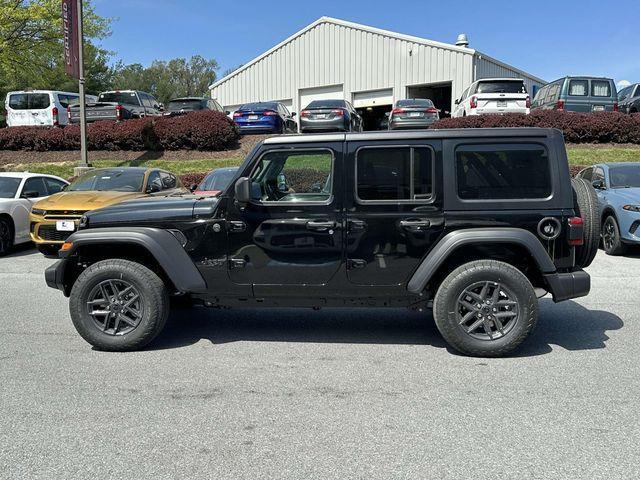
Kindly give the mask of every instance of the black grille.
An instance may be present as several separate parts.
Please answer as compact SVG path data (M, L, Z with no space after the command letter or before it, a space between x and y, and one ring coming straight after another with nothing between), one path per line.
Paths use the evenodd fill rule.
M41 239L49 241L64 241L74 232L65 232L57 231L55 225L41 225L38 230L38 235Z

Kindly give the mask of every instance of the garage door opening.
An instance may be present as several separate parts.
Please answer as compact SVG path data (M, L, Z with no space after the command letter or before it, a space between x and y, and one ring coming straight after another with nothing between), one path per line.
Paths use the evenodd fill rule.
M386 114L391 111L393 105L381 105L383 106L378 106L359 108L356 109L363 119L363 131L387 130L388 126L388 118Z
M407 98L426 98L432 100L434 104L440 111L440 118L450 117L452 105L452 85L450 81L446 83L419 85L407 87Z

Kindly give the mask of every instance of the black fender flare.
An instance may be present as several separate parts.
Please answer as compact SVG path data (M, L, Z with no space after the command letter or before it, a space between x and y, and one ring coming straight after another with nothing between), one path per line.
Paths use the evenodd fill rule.
M454 231L447 234L436 244L424 259L413 274L407 285L407 290L412 293L419 294L423 291L429 281L446 259L457 249L466 245L488 243L505 243L516 244L524 248L530 253L540 270L544 274L556 272L556 267L539 239L529 231L523 229L506 227L504 228L473 228Z
M67 258L71 256L80 248L84 246L115 245L137 245L148 251L155 259L175 286L178 291L187 293L206 292L207 288L206 283L193 261L176 237L168 231L163 229L147 227L129 227L125 228L101 228L81 230L71 235L67 240L73 246L64 253L62 258Z

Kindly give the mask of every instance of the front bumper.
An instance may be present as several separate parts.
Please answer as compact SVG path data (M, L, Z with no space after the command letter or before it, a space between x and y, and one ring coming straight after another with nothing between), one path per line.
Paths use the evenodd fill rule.
M30 236L32 241L38 245L62 245L71 234L78 230L79 218L81 217L65 218L57 218L54 220L47 219L31 215L30 220ZM57 231L56 222L59 220L73 221L75 226L74 231L67 231L61 232Z
M590 276L581 269L577 269L572 272L545 274L544 278L548 286L548 290L552 294L554 302L558 302L574 298L582 297L588 295L590 288Z
M67 261L66 259L62 259L50 266L45 270L45 280L47 285L51 288L57 289L62 291L66 294L65 290L64 281L64 275L66 267Z

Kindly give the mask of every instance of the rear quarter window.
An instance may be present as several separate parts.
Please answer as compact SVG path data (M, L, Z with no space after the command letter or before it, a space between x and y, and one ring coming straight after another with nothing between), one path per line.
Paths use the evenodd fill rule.
M611 97L611 86L609 81L595 80L591 80L591 95L595 97Z
M548 198L552 192L552 182L548 154L546 148L539 144L484 144L480 145L461 145L456 150L456 177L458 197L463 200L497 200L542 199Z
M570 80L569 85L569 89L568 94L571 96L588 96L588 80Z

